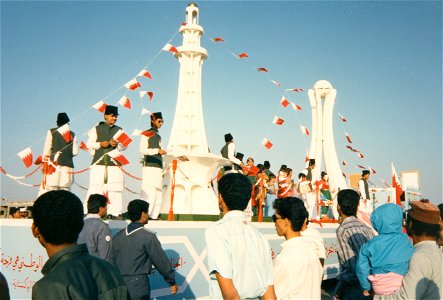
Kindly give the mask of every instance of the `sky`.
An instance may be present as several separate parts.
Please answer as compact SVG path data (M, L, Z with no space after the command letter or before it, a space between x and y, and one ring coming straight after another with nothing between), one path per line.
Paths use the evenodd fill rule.
M391 162L399 174L403 171L418 170L420 175L421 193L435 203L442 202L442 1L199 1L199 22L205 31L201 41L209 56L202 66L202 101L208 145L212 153L218 154L224 143L223 135L229 132L233 135L238 151L255 158L256 164L269 159L273 172L285 163L298 173L305 165L306 152L310 145L310 137L301 134L300 125L312 128L308 91L319 80L328 80L337 91L334 113L334 136L338 160L348 162L342 169L345 174L362 173L357 165L373 168L377 172L370 177L374 185L383 187L382 179L391 184ZM161 50L166 43L180 46L183 41L178 29L185 18L186 1L1 1L1 129L0 166L11 176L26 176L36 167L26 168L16 154L30 146L35 157L41 154L47 129L55 127L57 112L67 112L71 120L70 126L80 141L87 141L86 132L103 119L102 115L91 107L100 100L113 105L125 94L131 99L132 110L119 107L118 125L128 132L148 128L148 117L140 114L142 108L162 112L165 122L161 132L164 146L168 144L177 99L179 64L172 54ZM41 172L16 181L2 174L0 196L12 200L34 200L39 188L28 186L41 182ZM145 67L151 72L153 79L140 79L144 89L155 93L152 102L140 98L137 92L127 92L123 85ZM125 154L132 163L125 170L137 177L141 177L138 148L139 137L135 137ZM84 199L89 180L89 171L76 175L73 191ZM82 170L88 167L92 159L88 152L81 151L74 161L76 170ZM137 198L141 182L127 176L127 197ZM304 109L300 111L280 107L280 100L283 95ZM351 136L352 146L365 155L361 159L344 147L348 144L344 132ZM275 114L286 121L281 127L271 124ZM265 149L261 144L263 137L275 144L271 150ZM285 88L304 88L304 93L285 92ZM240 60L232 55L246 52L250 57ZM225 43L214 43L210 38L222 37ZM269 73L256 72L257 67L265 67ZM339 113L347 118L346 124L339 119ZM281 86L276 86L271 80L279 82Z

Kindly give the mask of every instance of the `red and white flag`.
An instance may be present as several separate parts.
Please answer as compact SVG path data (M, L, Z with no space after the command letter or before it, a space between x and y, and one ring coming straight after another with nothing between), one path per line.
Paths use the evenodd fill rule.
M305 91L304 90L303 88L293 88L291 89L286 89L286 91L301 92Z
M393 163L391 163L392 179L392 187L395 188L396 194L396 204L400 205L401 207L401 199L400 197L403 192L401 184L396 171L394 167Z
M150 101L152 101L154 94L153 92L149 91L140 91L139 94L140 94L140 98L142 98L147 95L148 96Z
M275 84L275 85L280 87L282 85L278 82L273 80L270 81Z
M120 143L125 147L127 147L132 141L132 140L121 128L113 137L113 139L117 140Z
M104 101L100 100L100 101L93 105L93 109L94 108L98 111L102 113L104 113L107 105Z
M357 167L362 169L366 169L366 167L361 165L357 165Z
M215 37L217 38L212 38L212 41L217 42L224 42L224 39L223 39L219 37Z
M302 109L302 107L294 103L291 103L292 106L294 110L301 111Z
M113 150L107 153L109 156L122 165L126 165L129 164L129 160L119 151L116 149Z
M369 167L368 166L368 171L369 169L370 173L375 174L376 172L373 168Z
M123 96L118 102L120 105L128 109L131 109L131 103L129 98L125 96Z
M269 71L265 68L261 67L256 69L258 70L256 71L263 72L267 72Z
M360 158L364 158L364 155L361 153L357 151L358 152L356 152L358 157Z
M238 55L237 56L238 59L246 58L249 57L247 53L245 52L242 53Z
M72 142L73 138L68 124L67 123L62 126L60 126L57 130L62 136L66 143Z
M346 138L350 144L351 142L352 144L352 141L350 136L346 131L345 133Z
M172 45L168 43L161 49L164 51L168 51L174 53L178 53L178 50Z
M89 151L89 149L86 144L82 141L81 141L79 146L80 148L81 149L85 151Z
M339 115L340 119L344 122L348 122L346 121L348 120L339 113Z
M134 136L140 136L142 132L142 130L136 129L135 129L131 135Z
M309 134L309 130L305 127L306 126L300 125L300 130L301 128L302 133L308 136L309 136L310 132Z
M139 72L137 76L142 76L147 78L152 79L152 77L149 71L145 69L143 69L143 70Z
M39 165L42 164L43 160L43 158L40 154L34 162L35 165Z
M290 103L283 95L280 102L280 103L285 109Z
M284 123L284 119L282 119L277 116L275 116L273 120L273 123L277 125L282 125Z
M143 108L141 112L141 115L150 114L150 115L153 113L148 110L144 108Z
M182 22L181 26L187 26L187 22Z
M31 148L28 147L17 154L23 162L25 164L26 168L28 168L32 165L33 161L33 154Z
M268 149L271 149L273 145L272 142L271 143L268 139L264 138L261 143L262 145Z
M342 162L342 165L347 165L347 163L344 159Z
M343 172L342 173L343 177L347 178L346 174Z
M135 78L133 79L132 79L126 83L125 82L125 87L130 90L133 91L142 86L140 82L138 82Z

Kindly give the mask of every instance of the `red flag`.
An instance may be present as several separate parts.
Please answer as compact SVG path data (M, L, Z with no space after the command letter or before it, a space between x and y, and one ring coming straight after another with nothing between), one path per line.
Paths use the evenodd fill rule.
M125 96L123 96L118 102L120 105L128 109L131 109L131 103L129 98Z
M43 159L41 155L40 154L34 162L35 165L40 165L43 161Z
M367 168L361 165L357 165L357 167L362 169L366 169Z
M357 156L360 158L364 158L364 155L361 153L357 151Z
M302 107L294 103L291 103L292 106L294 110L301 111L302 109Z
M352 143L352 141L349 134L345 132L346 139L347 139L349 143Z
M392 187L395 188L396 196L396 204L397 204L401 206L401 199L400 197L403 192L401 184L398 177L395 169L393 163L391 163L392 179Z
M271 149L273 145L272 142L271 143L268 139L264 138L261 143L262 145L268 149Z
M106 198L107 200L108 198L107 204L110 204L111 203L109 198L108 191L107 190L103 192L103 194Z
M69 128L69 126L67 123L62 126L60 126L57 130L62 136L65 141L66 142L68 143L72 141L73 138L71 132Z
M174 53L178 53L178 50L172 45L168 43L161 49L164 51L168 51Z
M150 114L150 115L153 113L148 110L144 108L143 107L141 114L141 115Z
M143 98L143 96L148 95L150 101L152 101L154 94L153 92L149 91L140 91L139 93L141 98Z
M303 88L293 88L291 89L286 89L286 91L301 92L305 91L304 90Z
M343 122L347 122L347 119L344 117L339 113L339 116Z
M300 130L301 128L302 133L308 136L309 136L310 132L309 134L309 130L305 127L306 126L300 125Z
M149 138L153 136L154 136L155 132L154 131L150 131L146 130L146 131L141 132L141 134Z
M280 103L285 109L289 104L290 102L283 96L281 99Z
M187 22L184 22L180 25L185 26L187 25Z
M142 70L142 72L141 70L137 76L142 76L147 78L152 79L152 77L149 71L145 69Z
M275 116L273 120L273 123L277 125L282 125L284 122L284 120L276 116Z
M269 71L265 68L261 67L257 69L257 71L262 72L267 72Z
M342 171L342 175L346 178L347 178L346 174L343 172Z
M310 159L308 155L306 155L305 158L305 162L308 162Z
M238 55L237 56L238 59L246 58L249 57L247 53L244 52Z
M33 161L33 156L31 148L28 147L17 154L23 162L25 164L26 168L28 168L32 165Z
M108 151L108 155L114 159L115 160L122 165L130 164L127 158L119 151L116 149L113 150L109 152Z
M135 78L131 80L126 83L125 82L125 87L132 91L134 91L136 89L141 87L142 86L140 82L138 82Z
M212 38L212 41L217 42L224 42L224 39L223 39L219 37L215 37L217 38Z
M376 172L373 168L369 167L368 166L368 170L372 173L375 174Z
M347 163L344 159L342 162L342 165L347 165Z
M117 140L120 143L125 147L127 147L132 141L132 140L121 128L113 137L113 139Z
M79 146L80 148L81 149L85 151L89 151L89 150L86 144L82 141L81 141Z
M275 84L276 86L280 86L282 85L278 82L273 80L270 81Z
M93 105L93 109L94 108L99 111L99 112L104 113L107 105L104 101L100 100L100 101Z

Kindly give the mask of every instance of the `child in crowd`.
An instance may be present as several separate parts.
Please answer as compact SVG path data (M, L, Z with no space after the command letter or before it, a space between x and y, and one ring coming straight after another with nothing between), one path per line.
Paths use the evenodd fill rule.
M276 198L277 192L276 181L276 177L275 175L271 173L268 178L267 185L266 203L264 207L264 216L272 216L274 213L273 207L273 203Z
M407 236L402 231L402 223L403 217L401 207L396 204L389 203L378 207L371 215L370 219L374 229L378 232L377 236L367 242L360 250L356 266L356 273L361 286L364 291L364 295L369 296L371 287L375 294L380 295L387 295L392 293L401 287L403 278L408 271L409 261L414 251L414 249Z

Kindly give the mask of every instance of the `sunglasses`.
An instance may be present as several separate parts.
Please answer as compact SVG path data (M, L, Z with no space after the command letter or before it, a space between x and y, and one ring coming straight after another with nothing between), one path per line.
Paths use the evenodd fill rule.
M272 219L274 223L278 220L276 219L284 219L282 217L278 217L274 214L273 216L272 214Z

